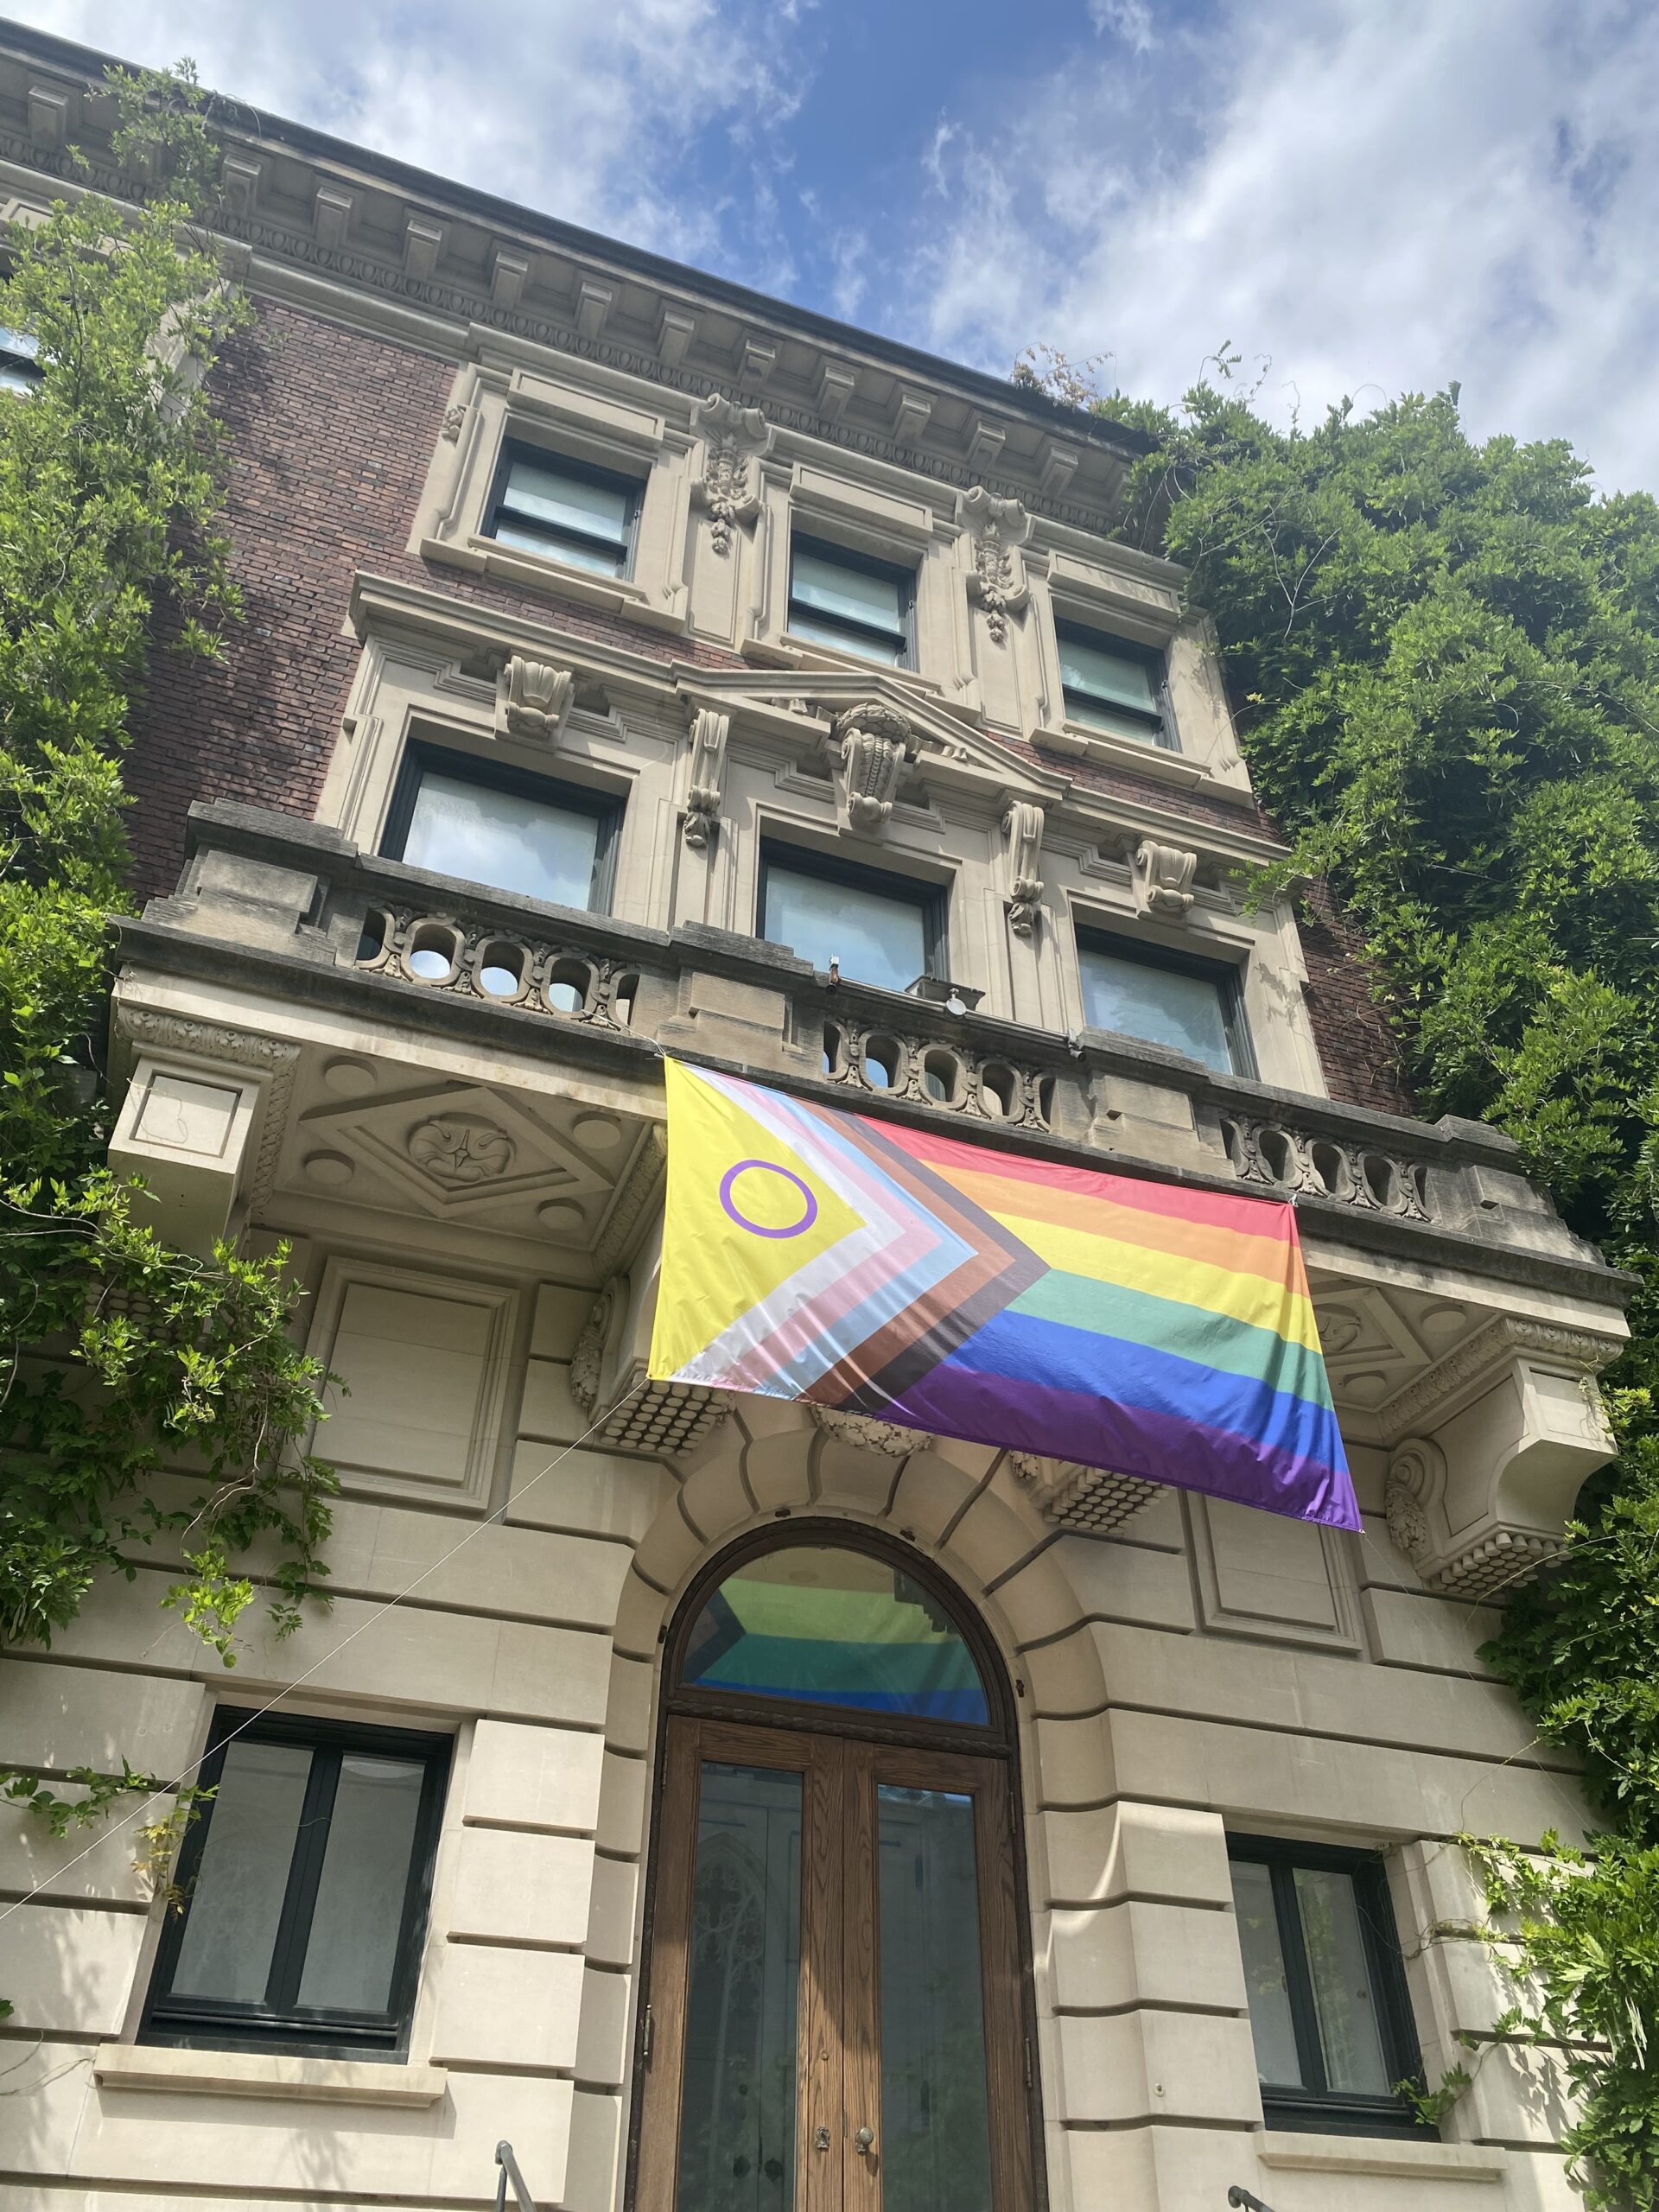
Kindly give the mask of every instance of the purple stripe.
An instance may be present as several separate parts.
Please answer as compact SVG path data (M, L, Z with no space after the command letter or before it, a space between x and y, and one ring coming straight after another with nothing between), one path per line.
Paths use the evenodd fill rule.
M1180 1417L1124 1406L1107 1399L973 1370L948 1357L898 1399L879 1409L882 1419L969 1440L1142 1477L1325 1525L1356 1529L1361 1526L1349 1478L1332 1465Z

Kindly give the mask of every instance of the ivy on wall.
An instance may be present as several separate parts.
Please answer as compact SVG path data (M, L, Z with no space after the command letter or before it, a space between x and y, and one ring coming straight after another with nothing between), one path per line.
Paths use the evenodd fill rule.
M1150 435L1154 448L1132 471L1122 537L1190 566L1192 595L1217 620L1242 741L1257 791L1296 850L1285 871L1328 881L1366 943L1422 1110L1486 1119L1512 1135L1573 1227L1637 1277L1630 1349L1606 1381L1619 1458L1586 1489L1560 1569L1513 1598L1485 1658L1527 1704L1544 1739L1575 1751L1607 1834L1591 1859L1483 1846L1497 1955L1516 1970L1515 2034L1564 2044L1581 2114L1567 2141L1592 2207L1647 2212L1659 2191L1659 505L1646 493L1600 497L1567 443L1469 439L1456 391L1404 397L1363 416L1345 401L1311 428L1274 429L1238 384L1239 357L1224 345L1178 410L1092 394L1086 372L1052 353L1028 358L1015 377Z
M216 194L217 157L188 64L177 73L113 77L120 157L148 185L137 207L82 195L9 237L0 323L36 341L38 376L22 390L0 392L0 1644L51 1644L100 1575L133 1573L133 1554L164 1534L181 1569L164 1598L232 1665L235 1624L257 1588L237 1556L256 1541L276 1628L290 1628L321 1578L332 1476L302 1448L317 1417L321 1370L294 1349L285 1252L251 1259L221 1246L206 1261L169 1248L148 1224L143 1186L118 1184L104 1166L111 1122L104 1071L110 982L108 917L128 907L123 759L145 657L159 650L213 658L239 611L226 543L216 530L227 461L204 389L207 369L244 309L222 279L207 229ZM112 1792L85 1776L86 1797L61 1802L45 1786L6 1789L16 1802L106 1802ZM151 1478L169 1469L195 1478L178 1507Z

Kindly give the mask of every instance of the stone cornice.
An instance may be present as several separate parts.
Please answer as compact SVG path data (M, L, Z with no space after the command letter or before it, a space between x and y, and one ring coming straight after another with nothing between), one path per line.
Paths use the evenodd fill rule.
M1096 534L1112 522L1127 468L1147 445L1143 437L1016 387L490 197L295 124L266 118L250 130L247 110L221 100L213 116L232 156L219 226L232 268L255 289L283 292L287 272L343 315L408 340L413 327L460 359L481 330L604 364L694 396L718 393L746 405L762 400L769 423L966 490L979 485L1054 521ZM31 136L28 91L41 86L66 99L66 131L91 158L85 181L120 199L135 197L135 179L117 168L108 152L108 103L97 93L108 58L12 23L0 38L0 156L20 197L45 199L78 188L64 151Z
M1458 1409L1465 1397L1489 1386L1493 1370L1510 1354L1531 1355L1580 1370L1586 1376L1595 1376L1624 1349L1624 1340L1522 1316L1504 1315L1495 1318L1375 1409L1374 1419L1383 1439L1393 1441L1443 1421Z

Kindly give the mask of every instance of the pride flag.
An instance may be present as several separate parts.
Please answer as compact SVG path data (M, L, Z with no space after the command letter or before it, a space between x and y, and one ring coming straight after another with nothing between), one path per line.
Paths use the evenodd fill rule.
M947 1135L826 1108L758 1084L669 1061L669 1172L663 1262L649 1370L653 1378L812 1402L931 1432L1169 1483L1306 1520L1356 1529L1359 1523L1290 1205L1193 1189L1003 1152Z

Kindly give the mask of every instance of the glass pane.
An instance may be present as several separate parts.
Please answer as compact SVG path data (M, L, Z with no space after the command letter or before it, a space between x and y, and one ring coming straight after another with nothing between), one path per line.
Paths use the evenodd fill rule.
M1210 979L1087 948L1079 954L1086 1023L1092 1026L1176 1049L1224 1073L1234 1066L1219 985Z
M424 1771L420 1762L347 1754L342 1759L298 1999L302 2005L384 2013L388 2010Z
M1063 684L1068 691L1076 690L1154 715L1160 710L1151 665L1135 655L1061 634L1058 645Z
M837 960L843 977L901 992L927 971L927 938L923 907L917 902L867 887L770 866L766 869L764 934L768 941L787 947L821 970Z
M964 1795L882 1786L878 1790L881 2071L880 2155L884 2212L991 2212L991 2169L979 1914L971 1799Z
M903 630L901 582L899 576L870 572L849 564L845 565L799 547L792 554L791 601L804 607L900 635Z
M502 505L518 515L591 537L607 539L620 546L626 541L630 499L626 488L589 481L546 466L516 458L510 465Z
M1161 720L1138 716L1130 710L1096 701L1085 694L1068 690L1065 694L1065 715L1068 721L1142 743L1163 745L1167 741Z
M1392 2088L1385 2059L1376 2003L1361 1930L1358 1904L1351 1877L1338 1871L1297 1868L1294 1878L1328 2086L1334 2093L1387 2094Z
M726 1579L699 1614L688 1643L682 1677L689 1684L804 1702L987 1726L990 1717L984 1688L969 1647L935 1599L891 1565L864 1553L804 1545L782 1548L748 1562Z
M798 2006L800 1955L802 1783L798 1774L704 1763L702 1767L688 1982L677 2204L680 2212L791 2212L794 2198Z
M1282 1948L1273 1893L1271 1870L1260 1863L1233 1861L1230 1870L1249 2012L1260 2080L1269 2085L1303 2086L1303 2072L1298 2056Z
M499 543L547 555L568 565L612 576L624 573L627 550L583 539L550 526L515 520L503 509L493 534Z
M409 864L543 900L584 909L590 904L600 825L596 817L439 773L425 772L421 779L403 856Z
M903 664L906 649L904 641L846 628L829 620L817 618L797 607L791 610L788 626L791 636L805 641L823 643L884 665L898 666Z
M173 1993L244 2003L264 2002L288 1878L299 1827L312 1757L308 1747L241 1739L227 1746L171 1985Z

